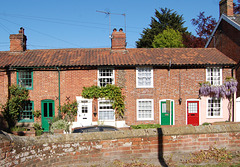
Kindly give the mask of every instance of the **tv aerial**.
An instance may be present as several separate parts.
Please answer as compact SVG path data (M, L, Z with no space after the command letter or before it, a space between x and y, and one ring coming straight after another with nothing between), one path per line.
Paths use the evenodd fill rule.
M113 13L105 11L100 11L96 10L96 12L107 14L105 15L109 17L109 38L112 38L111 33L111 15L120 15L124 16L125 31L125 35L126 33L126 15L124 12L123 14L117 13Z

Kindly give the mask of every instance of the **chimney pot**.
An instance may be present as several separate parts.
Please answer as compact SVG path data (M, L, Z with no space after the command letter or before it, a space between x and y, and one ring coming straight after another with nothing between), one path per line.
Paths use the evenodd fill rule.
M20 27L19 34L24 34L24 28L22 27Z
M112 34L111 43L111 49L114 50L125 50L126 48L126 34L124 33L122 28L118 30L120 31L118 32L117 33L117 29L114 29Z

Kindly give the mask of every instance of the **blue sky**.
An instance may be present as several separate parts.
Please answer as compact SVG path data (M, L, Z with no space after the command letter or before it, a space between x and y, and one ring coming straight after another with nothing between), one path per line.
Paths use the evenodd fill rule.
M111 16L111 33L113 28L123 28L126 32L127 38L128 48L132 48L136 47L135 42L141 37L140 35L143 29L148 27L156 9L165 8L172 9L180 15L183 15L184 21L186 22L184 26L187 27L189 32L195 33L195 27L192 26L191 21L192 18L196 18L199 13L204 11L206 16L211 15L218 20L219 16L219 0L23 0L21 1L17 0L1 1L0 12L0 51L9 51L9 34L17 34L20 27L24 27L27 38L27 49L40 49L73 48L108 48L111 44L109 37L109 16L103 13L95 12L98 11L104 11L112 13ZM123 14L126 13L126 30L125 29L124 16L115 14Z

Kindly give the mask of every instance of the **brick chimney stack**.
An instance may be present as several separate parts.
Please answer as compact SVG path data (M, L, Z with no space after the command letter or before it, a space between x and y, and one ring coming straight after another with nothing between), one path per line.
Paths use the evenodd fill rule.
M21 27L19 31L19 34L10 34L10 51L13 52L22 52L26 50L26 44L27 38L24 34L24 28Z
M220 14L220 18L222 14L225 14L227 16L234 16L233 7L233 0L222 0L219 2Z
M112 35L111 44L111 49L114 50L125 50L126 48L126 34L124 33L122 28L121 27L117 33L117 31L116 27L113 31Z

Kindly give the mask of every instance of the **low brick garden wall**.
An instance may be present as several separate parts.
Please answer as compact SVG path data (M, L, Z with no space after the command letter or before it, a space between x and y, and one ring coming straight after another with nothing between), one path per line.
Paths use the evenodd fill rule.
M116 159L123 161L134 159L141 159L152 162L164 164L166 159L171 156L175 160L183 159L183 155L189 154L196 151L208 149L212 146L219 148L225 148L231 151L240 151L240 124L225 124L221 125L216 125L200 126L196 127L192 126L176 127L163 127L159 129L124 130L115 132L87 133L85 134L68 134L44 135L35 137L21 136L17 136L3 132L0 135L0 166L65 166L63 165L72 166L83 164L85 166L96 163L103 163L115 160Z

